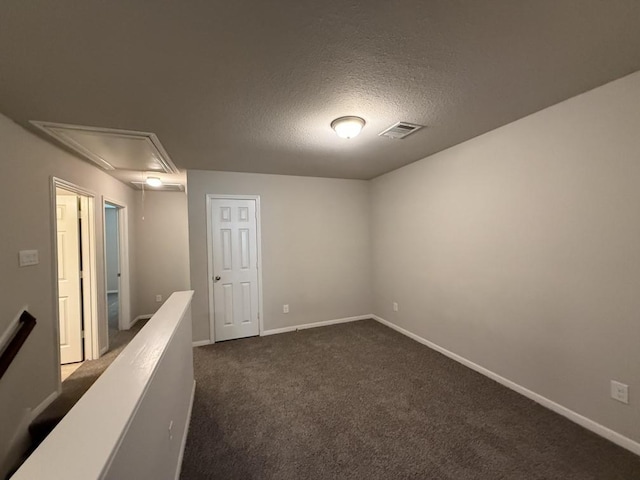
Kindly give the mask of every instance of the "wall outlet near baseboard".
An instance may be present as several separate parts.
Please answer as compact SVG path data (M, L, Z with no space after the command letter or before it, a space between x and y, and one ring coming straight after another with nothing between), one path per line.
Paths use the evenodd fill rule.
M621 402L628 405L628 385L612 380L611 383L611 398Z
M283 313L285 314L289 313L289 304L284 304L283 307Z
M156 302L162 302L162 295L156 295L155 298Z
M398 312L399 311L399 307L397 302L393 302L393 310L394 312Z

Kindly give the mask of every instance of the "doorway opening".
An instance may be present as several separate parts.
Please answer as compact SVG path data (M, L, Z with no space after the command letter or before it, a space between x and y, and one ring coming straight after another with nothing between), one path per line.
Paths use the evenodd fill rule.
M86 360L99 358L99 347L96 300L96 254L94 204L94 196L73 184L54 178L52 191L54 233L55 311L57 315L57 349L59 353L60 376L61 382L70 375Z
M106 202L104 212L104 218L106 270L106 294L108 323L110 342L115 334L112 333L120 330L120 318L119 285L121 275L119 261L118 209L116 206L110 203Z
M131 329L129 298L128 242L127 217L127 210L126 206L104 197L102 207L104 222L104 246L106 310L108 330L108 342L105 348L105 352L118 342L120 337L117 332Z

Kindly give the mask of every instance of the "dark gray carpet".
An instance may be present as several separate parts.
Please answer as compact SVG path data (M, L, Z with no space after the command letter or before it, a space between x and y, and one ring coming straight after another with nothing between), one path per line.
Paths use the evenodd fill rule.
M640 479L640 457L633 455L493 381L372 320L272 336L232 341L194 349L197 387L181 479L412 479L623 480Z

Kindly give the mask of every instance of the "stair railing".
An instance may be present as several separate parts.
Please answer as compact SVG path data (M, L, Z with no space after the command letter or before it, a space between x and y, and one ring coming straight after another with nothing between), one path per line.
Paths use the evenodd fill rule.
M29 313L25 309L15 322L14 320L0 340L0 380L7 370L36 324L36 319Z

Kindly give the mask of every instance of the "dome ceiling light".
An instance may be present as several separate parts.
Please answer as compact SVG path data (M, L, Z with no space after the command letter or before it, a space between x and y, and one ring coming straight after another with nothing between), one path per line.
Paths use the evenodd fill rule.
M346 116L335 119L331 124L331 126L339 137L348 139L353 138L359 134L366 123L364 119L356 116Z
M161 179L157 177L147 177L146 180L146 184L151 187L160 187L164 184L163 183Z

